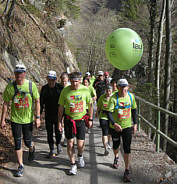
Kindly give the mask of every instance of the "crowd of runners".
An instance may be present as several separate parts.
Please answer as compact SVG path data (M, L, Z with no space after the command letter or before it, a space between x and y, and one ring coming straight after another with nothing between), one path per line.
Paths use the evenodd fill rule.
M17 64L14 70L15 78L14 82L9 82L4 91L3 96L4 103L2 108L1 123L3 129L6 125L6 118L9 105L11 108L11 113L10 117L12 132L14 139L15 150L19 166L14 176L21 177L24 173L22 142L22 134L25 145L29 148L28 160L33 161L35 157L35 147L32 139L33 123L34 121L37 129L40 125L41 114L45 113L45 125L47 133L47 140L49 147L49 152L47 156L49 159L54 157L58 154L62 154L62 148L61 141L63 136L65 137L63 144L67 146L67 151L71 165L69 172L70 175L76 175L78 166L80 168L85 167L84 154L85 133L93 126L93 104L97 104L97 110L94 116L99 118L100 126L102 133L102 139L104 150L104 155L107 156L112 148L114 155L113 164L113 168L117 169L119 165L119 149L122 136L124 155L125 171L123 177L124 182L130 182L131 180L129 173L130 167L130 160L132 133L136 133L137 128L136 121L136 104L134 95L128 91L129 87L128 81L125 79L120 79L117 81L109 76L109 72L98 71L97 77L91 76L91 72L86 72L84 76L79 72L75 72L68 74L64 71L60 77L60 83L57 83L58 79L55 71L49 71L46 77L48 83L42 87L39 93L35 83L26 79L26 67L22 64ZM77 143L77 153L78 161L76 165L74 146L75 140ZM55 142L53 135L55 131Z

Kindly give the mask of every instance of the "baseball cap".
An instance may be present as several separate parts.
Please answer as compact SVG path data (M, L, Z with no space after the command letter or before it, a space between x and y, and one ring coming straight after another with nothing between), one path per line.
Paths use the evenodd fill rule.
M81 72L72 72L69 77L71 81L72 80L74 81L77 80L81 80L82 74Z
M123 87L128 86L128 81L125 79L119 79L117 83L117 85Z
M86 72L85 75L90 76L91 75L90 72Z
M112 86L111 85L107 85L106 88L107 89L105 90L112 89Z
M98 71L97 75L100 76L104 75L103 71Z
M109 75L109 72L104 72L104 75Z
M48 76L46 76L50 79L56 80L54 79L58 78L56 76L56 72L51 70L51 71L48 72Z
M17 64L15 67L14 72L20 72L18 73L26 72L26 67L22 64Z

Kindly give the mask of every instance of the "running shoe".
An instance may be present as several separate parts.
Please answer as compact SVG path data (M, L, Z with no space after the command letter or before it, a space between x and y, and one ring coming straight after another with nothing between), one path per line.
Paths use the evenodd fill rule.
M110 144L109 142L107 145L107 149L112 149L111 145Z
M30 162L34 160L35 156L35 146L33 146L33 150L32 153L29 149L28 161Z
M118 169L119 163L118 165L119 157L115 157L113 165L113 168Z
M130 175L130 173L128 169L126 169L124 173L123 180L125 182L131 182Z
M56 157L56 153L55 155L54 150L50 150L49 155L48 153L47 158L50 158L48 159Z
M109 151L106 149L104 153L105 156L109 155Z
M85 167L85 162L83 156L82 157L78 157L78 167L83 168Z
M75 163L74 165L71 165L71 169L69 170L69 174L72 175L76 175L77 171L77 167Z
M24 173L24 166L22 165L21 164L18 168L17 172L13 175L16 177L22 177Z
M57 147L57 154L59 154L63 152L61 144L58 144Z

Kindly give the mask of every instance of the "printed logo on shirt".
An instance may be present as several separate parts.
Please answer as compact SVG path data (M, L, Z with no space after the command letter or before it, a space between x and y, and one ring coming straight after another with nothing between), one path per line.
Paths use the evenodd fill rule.
M75 103L70 103L70 112L73 113L83 112L83 101Z
M19 94L17 94L14 99L14 104L16 109L22 109L30 107L29 106L29 101L27 96L23 96Z
M79 101L82 100L82 96L80 95L76 95L74 96L70 96L70 99L73 100Z
M107 107L109 105L107 104L103 104L104 107Z

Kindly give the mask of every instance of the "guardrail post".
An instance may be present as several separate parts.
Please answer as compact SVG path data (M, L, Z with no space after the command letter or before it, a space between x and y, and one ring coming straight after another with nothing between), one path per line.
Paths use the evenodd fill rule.
M140 100L138 100L138 131L140 131L140 119L141 121L140 115L141 110L140 112L140 110L141 106L140 108L141 104L140 106Z
M160 148L160 135L157 131L156 133L157 138L156 141L156 151L159 152ZM156 130L159 131L160 131L160 111L158 111L157 114L157 121Z

